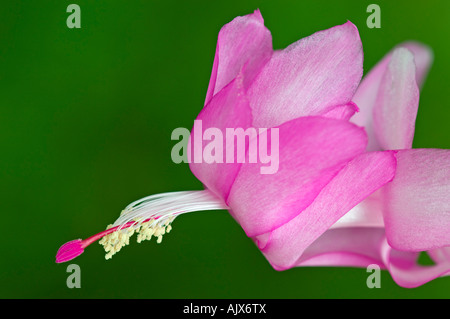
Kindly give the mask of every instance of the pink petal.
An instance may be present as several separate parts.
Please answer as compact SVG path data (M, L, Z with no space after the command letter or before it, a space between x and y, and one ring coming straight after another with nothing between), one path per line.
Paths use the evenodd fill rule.
M375 152L361 154L349 162L321 191L312 203L303 211L287 223L272 231L270 238L262 251L271 264L277 269L284 269L293 267L306 249L338 220L360 202L388 182L394 177L396 163L394 154L390 152Z
M398 251L389 246L386 240L383 228L355 228L330 229L317 239L313 244L308 247L300 258L295 263L295 267L308 266L327 266L366 267L372 264L376 264L382 269L387 269L390 273L394 281L399 285L406 288L414 288L422 285L436 278L450 274L450 258L442 258L434 266L421 266L417 264L419 253L415 252L410 252Z
M272 53L272 40L270 32L264 25L263 19L259 10L257 10L252 14L235 18L234 20L222 27L219 33L214 63L206 98L205 105L210 101L213 96L234 79L243 67L246 67L245 84L250 83L263 65L269 60Z
M434 57L433 52L429 47L423 44L411 41L403 43L398 47L403 47L407 49L412 52L414 56L414 60L416 67L416 81L420 89L424 84L425 80L428 74L430 68L433 62Z
M303 254L298 258L294 264L295 267L306 266L334 266L357 267L366 267L371 264L378 264L381 268L385 268L380 254L380 248L385 237L383 228L352 227L348 228L332 229L328 230L304 250Z
M416 83L416 68L414 62L414 56L408 49L402 48L398 48L393 53L390 61L381 81L377 95L376 104L373 114L373 126L375 134L379 144L382 149L411 149L414 136L415 124L419 101L419 90Z
M345 105L351 100L362 76L362 62L363 56L361 43L358 30L350 21L345 24L316 33L309 37L299 40L283 50L274 52L271 59L262 69L250 87L248 93L254 119L253 125L259 127L273 127L295 118L302 116L321 115L337 105Z
M381 249L381 254L384 265L389 271L394 281L399 285L406 288L415 288L439 277L450 275L450 259L444 260L432 266L422 266L415 264L404 263L403 260L404 256L410 254L415 254L410 252L402 252L394 250L388 243L387 240L384 240Z
M206 187L225 200L228 198L228 194L241 165L235 155L232 163L228 162L226 158L227 150L231 146L226 144L226 128L230 128L239 127L245 129L249 127L252 121L251 111L242 88L242 76L238 75L233 81L217 94L212 99L203 109L198 116L196 120L201 121L200 140L202 140L205 132L208 128L220 129L222 136L222 141L221 143L223 152L222 163L207 163L203 155L204 148L211 141L205 141L198 143L198 136L196 136L196 126L200 128L197 121L191 132L188 148L191 152L190 168L193 173ZM200 158L200 162L196 163L196 158ZM200 153L200 157L195 155Z
M335 223L331 228L354 227L380 227L384 228L384 223L382 211L383 199L383 193L381 188L369 196L359 203L348 212Z
M251 237L271 231L292 219L312 203L324 186L354 157L364 151L366 144L366 135L362 129L344 121L318 117L302 117L283 124L279 128L279 170L274 174L260 174L260 168L266 164L243 164L230 192L228 204L232 209L232 214L244 229L247 235Z
M398 163L396 175L392 183L386 186L384 190L386 200L383 213L386 229L386 234L390 245L396 249L410 251L425 251L450 245L450 150L421 149L399 151L396 155Z
M378 96L379 87L388 66L391 60L392 54L396 49L402 47L408 49L413 53L416 70L415 75L418 86L421 87L423 84L432 62L433 58L432 52L427 46L414 42L407 42L401 44L395 48L380 61L364 78L357 90L353 99L360 109L360 112L356 114L352 117L351 121L360 126L364 126L368 134L369 138L368 150L370 151L382 149L379 144L375 135L372 121L373 115L373 111L375 107Z
M439 248L428 251L428 254L434 262L438 263L448 261L446 260L450 260L450 247L443 247Z
M333 118L337 119L348 120L357 112L359 111L359 109L355 103L351 102L350 102L345 105L337 106L332 108L326 112L321 115L321 116L329 118Z

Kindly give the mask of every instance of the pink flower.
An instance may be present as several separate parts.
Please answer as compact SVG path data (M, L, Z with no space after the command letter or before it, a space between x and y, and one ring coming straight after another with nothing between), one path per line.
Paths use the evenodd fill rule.
M449 171L447 150L399 150L411 147L419 93L414 81L423 79L429 63L426 49L413 43L409 47L417 56L417 71L410 51L402 47L384 59L360 84L363 71L363 51L357 28L350 22L316 33L293 44L283 50L273 52L271 36L259 11L237 18L222 28L219 34L213 68L204 107L196 119L202 121L202 131L211 128L276 128L279 132L279 170L274 174L260 174L262 163L190 163L191 172L206 186L204 191L175 192L151 196L130 204L118 220L105 231L86 239L69 242L61 247L56 258L60 263L80 255L86 246L100 238L109 258L127 244L131 235L138 231L138 242L155 237L160 243L163 235L170 231L172 221L180 214L202 210L227 209L276 270L300 266L323 265L364 267L374 262L389 270L401 286L415 286L450 271L448 258L435 257L440 265L425 269L415 265L416 250L440 249L435 255L447 253L442 247L450 244L449 236L443 231L449 227L448 191ZM415 280L416 272L421 272L420 280ZM226 150L229 146L225 141L222 147Z
M450 204L450 150L426 149L411 149L414 135L415 122L419 101L419 89L423 83L433 59L432 51L427 47L418 43L408 42L396 47L374 67L361 83L353 99L362 110L349 121L365 127L369 137L368 151L394 150L397 163L395 179L359 204L334 226L345 227L332 231L321 238L322 241L332 240L336 250L344 252L338 262L349 265L365 266L364 258L372 258L372 262L383 266L389 270L394 280L400 285L406 287L417 287L437 277L450 274ZM432 267L424 267L417 264L418 253L426 250L435 263ZM359 247L359 242L371 242L373 246ZM319 240L316 247L321 245Z

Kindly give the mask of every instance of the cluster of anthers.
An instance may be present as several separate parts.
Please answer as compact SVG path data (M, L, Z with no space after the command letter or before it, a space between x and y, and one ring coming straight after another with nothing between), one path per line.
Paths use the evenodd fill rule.
M130 204L123 210L120 217L104 231L90 237L84 240L79 239L68 242L60 247L56 256L56 263L67 262L83 253L85 248L97 240L104 248L106 252L105 259L110 259L125 246L130 243L130 237L137 232L137 243L156 237L156 243L161 243L163 235L170 232L172 228L171 224L177 216L186 213L200 211L229 209L221 200L208 190L201 191L192 191L165 193L146 197Z
M103 237L99 242L103 247L106 253L105 258L106 260L111 259L114 254L120 251L122 247L129 245L129 239L133 234L137 233L137 242L140 243L146 240L151 240L152 237L157 237L156 241L158 244L162 242L162 238L164 234L169 233L172 228L171 224L175 217L171 216L162 221L152 218L148 220L142 220L142 218L138 218L134 219L135 224L132 225L125 229L123 227ZM110 229L114 227L113 223L105 229Z

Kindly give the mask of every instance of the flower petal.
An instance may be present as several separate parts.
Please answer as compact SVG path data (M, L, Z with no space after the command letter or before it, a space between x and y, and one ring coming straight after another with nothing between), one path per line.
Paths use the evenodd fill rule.
M407 288L413 288L424 284L438 277L442 276L449 275L450 265L450 259L444 259L435 265L431 266L421 266L417 264L419 253L415 252L403 252L392 249L387 243L383 228L356 228L345 228L328 230L306 249L302 256L295 262L295 267L312 266L326 266L361 267L365 268L373 264L377 265L382 269L387 269L396 283L401 286Z
M303 211L287 223L272 231L269 241L262 251L271 264L277 269L285 269L293 267L306 249L338 220L360 202L392 179L395 173L396 160L393 152L376 152L361 154L352 160L325 186L312 203Z
M402 48L398 48L393 53L391 59L380 84L373 115L373 126L376 137L382 149L411 149L414 137L415 123L419 101L419 90L416 81L416 68L414 62L414 56L408 49Z
M450 247L444 247L436 249L435 249L428 251L428 254L434 262L438 263L448 261L446 260L450 260Z
M387 269L396 283L405 288L414 288L422 285L436 278L443 276L450 275L450 258L442 258L435 265L429 266L424 266L418 265L417 261L419 256L419 252L407 252L395 250L387 243L383 228L345 228L328 230L311 245L305 251L301 257L295 262L295 267L310 266L326 266L367 267L374 264L379 266L382 269Z
M416 42L411 41L403 43L398 47L403 47L407 49L412 52L414 56L414 60L416 67L416 81L419 87L423 87L424 83L434 59L433 50L432 52L431 48L423 44Z
M432 266L421 266L416 263L411 264L404 262L404 257L409 255L414 256L413 252L396 251L388 244L387 240L384 240L380 252L384 264L389 271L394 281L399 285L405 288L415 288L439 277L450 275L450 259L443 260Z
M246 71L246 79L244 84L250 83L263 65L269 60L273 51L272 46L272 40L270 32L264 25L264 21L259 10L256 10L253 14L237 17L234 20L222 27L219 33L212 73L211 76L206 98L205 105L210 101L212 97L234 79L245 65Z
M250 87L248 93L253 113L254 121L253 125L257 127L274 127L292 119L304 116L321 115L336 105L345 105L351 100L362 76L362 46L357 28L351 22L319 32L298 41L283 50L274 52L271 59L262 69Z
M227 128L239 127L245 129L250 126L252 119L250 107L243 91L242 77L240 74L228 85L212 98L212 99L203 109L200 113L197 118L190 136L188 149L191 151L191 160L189 166L194 175L209 189L225 201L227 198L232 185L241 165L237 160L235 155L232 162L227 160L226 156L230 153L230 145L226 143L226 138L225 133ZM204 152L207 145L214 142L222 151L219 161L208 163ZM211 142L207 141L203 141L206 132L209 128L220 131L219 136L211 137Z
M348 212L335 223L331 228L356 227L380 227L384 228L384 223L382 211L383 199L383 193L381 188L359 203Z
M385 198L383 213L386 229L387 240L392 247L399 250L414 251L425 251L450 245L450 150L425 149L401 150L396 155L398 164L396 175L392 183L384 188Z
M347 103L347 104L335 107L322 114L321 116L329 118L341 119L346 121L350 119L355 113L359 111L359 109L355 103L351 102Z
M371 264L378 264L381 268L385 268L380 254L380 248L385 237L383 228L349 227L348 228L330 229L323 234L309 246L295 263L295 267L306 266L334 266L357 267L366 267Z
M380 61L364 78L357 90L353 99L360 109L360 112L354 115L351 119L352 122L360 126L364 126L369 136L368 151L382 150L375 135L373 127L373 112L377 101L380 85L390 62L394 51L399 48L405 48L412 52L414 56L414 61L416 69L415 74L416 82L420 88L423 84L427 75L433 59L433 52L426 46L416 42L407 42L401 44L395 48ZM405 104L394 105L395 108L399 108Z
M283 124L279 128L279 170L273 174L260 174L260 168L268 164L259 163L251 164L247 163L243 164L230 192L228 204L232 209L231 213L244 229L247 235L251 237L265 233L274 229L289 221L310 205L322 189L342 168L350 159L363 152L366 146L366 136L364 130L345 121L319 117L302 117Z

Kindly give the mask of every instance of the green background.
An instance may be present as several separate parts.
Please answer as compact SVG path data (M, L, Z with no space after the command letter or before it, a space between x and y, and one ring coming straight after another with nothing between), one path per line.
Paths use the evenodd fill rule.
M176 127L190 127L202 107L211 71L218 31L236 16L248 14L259 7L273 36L274 48L279 49L305 36L350 20L359 28L364 47L366 72L394 46L403 41L413 39L429 44L435 52L435 62L421 95L414 147L450 148L448 87L450 67L450 1L375 1L381 8L382 29L369 29L366 25L368 1L136 1L59 0L55 1L7 1L0 6L0 188L0 196L3 232L0 250L0 297L5 298L403 298L450 298L450 278L441 278L416 289L404 289L394 283L387 272L382 273L380 289L367 289L365 269L337 268L297 268L282 272L275 272L245 233L226 211L192 213L177 219L170 234L165 236L160 246L153 241L137 244L134 237L131 244L107 262L100 244L94 244L73 262L81 266L81 289L69 289L66 285L68 263L56 264L54 260L57 249L66 241L90 236L114 221L125 206L132 201L151 194L172 191L201 189L201 183L192 175L187 164L174 165L169 154L174 143L169 136ZM66 7L74 2L81 6L82 29L68 29Z

